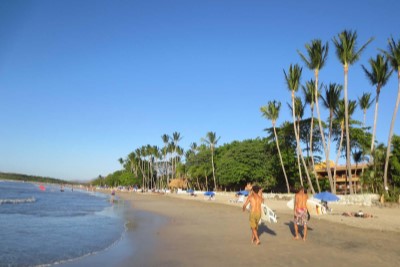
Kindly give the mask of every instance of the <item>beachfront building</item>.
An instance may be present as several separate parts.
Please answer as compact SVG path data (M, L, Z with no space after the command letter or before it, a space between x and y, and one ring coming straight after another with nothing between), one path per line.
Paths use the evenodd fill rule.
M349 187L349 182L346 174L347 172L346 165L337 165L336 170L336 193L348 193ZM360 164L355 164L351 165L352 181L353 187L358 193L361 189L361 183L360 179L362 172L366 170L369 165L365 163ZM326 164L327 163L323 162L316 165L315 167L317 175L317 179L320 180L324 179L328 179L328 176L326 168ZM333 161L330 161L330 167L332 176L333 176L335 165Z

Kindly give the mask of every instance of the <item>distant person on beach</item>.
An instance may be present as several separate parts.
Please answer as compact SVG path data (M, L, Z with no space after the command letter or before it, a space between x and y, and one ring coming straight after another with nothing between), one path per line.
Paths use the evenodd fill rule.
M261 244L259 239L258 232L258 224L260 220L261 216L261 209L262 197L258 194L260 189L258 186L253 186L251 191L248 197L243 206L243 211L245 211L248 204L250 203L250 213L249 218L250 226L252 234L252 238L251 241L257 245Z
M308 196L306 195L304 191L304 187L301 187L295 196L294 215L294 223L295 235L294 239L299 239L299 225L304 227L303 237L303 241L307 240L306 239L307 233L307 222L308 218L307 205Z

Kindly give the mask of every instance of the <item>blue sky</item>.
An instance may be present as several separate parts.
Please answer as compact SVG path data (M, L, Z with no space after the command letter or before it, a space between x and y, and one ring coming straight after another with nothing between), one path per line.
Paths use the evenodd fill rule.
M326 84L334 82L343 84L343 69L334 52L332 38L345 29L356 30L360 46L371 37L376 37L349 72L349 99L355 100L364 92L375 93L375 88L369 84L361 67L362 63L369 68L368 59L377 55L378 48L387 49L387 38L392 35L396 41L400 39L398 17L400 2L395 0L377 1L205 1L148 0L144 1L20 1L0 1L0 90L2 102L0 106L0 171L53 177L70 180L88 180L120 169L118 158L125 157L136 148L146 144L163 146L161 135L179 132L183 138L179 144L186 150L192 142L198 142L211 130L221 137L219 144L265 136L264 130L272 124L260 115L260 107L271 100L282 101L282 107L278 125L292 117L285 103L290 101L290 94L284 81L283 69L287 70L290 64L298 63L303 66L297 51L305 52L304 45L316 38L329 42L330 50L326 67L320 72L320 80ZM388 132L397 94L397 77L393 75L381 93L378 117L377 140L386 144ZM367 125L372 126L374 112L373 107L367 112ZM314 74L304 67L302 82L309 80ZM395 134L400 134L400 120L396 119ZM358 109L353 117L362 121L362 112Z

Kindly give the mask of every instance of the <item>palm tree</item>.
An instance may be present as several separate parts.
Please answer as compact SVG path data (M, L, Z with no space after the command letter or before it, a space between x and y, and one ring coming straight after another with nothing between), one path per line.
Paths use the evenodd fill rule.
M283 161L280 150L278 138L276 131L276 121L278 118L281 105L281 103L274 100L275 101L269 101L267 106L262 106L260 109L262 113L263 116L268 119L271 120L273 127L275 138L277 148L280 160L286 183L287 188L287 192L290 193L290 189L288 180L284 166Z
M295 109L294 107L295 112L295 116L296 120L294 124L297 129L297 135L299 146L299 150L301 151L300 156L300 158L302 162L306 173L307 179L309 186L311 188L313 195L315 191L310 178L309 176L308 169L306 165L302 151L300 147L300 133L301 135L300 127L300 123L304 115L305 104L303 104L301 98L299 97L295 97ZM292 106L288 104L290 110L294 110Z
M319 71L324 67L328 53L329 47L328 43L322 46L322 40L316 39L311 41L311 43L305 45L306 51L307 49L308 58L300 52L298 52L301 58L306 65L309 69L314 71L315 81L314 91L315 103L317 111L319 128L324 149L326 160L326 169L328 174L328 178L330 183L331 191L335 193L335 188L333 188L333 180L330 171L330 164L329 155L327 152L324 130L322 125L319 107L319 102L318 100L319 96L318 92L319 92L318 88L319 82L318 83L319 75Z
M167 186L169 185L169 178L167 170L167 151L169 140L169 136L167 134L163 134L161 137L164 144L163 152L164 156L164 170Z
M334 179L334 187L336 190L336 171L338 163L339 158L341 153L344 135L345 129L345 103L344 99L343 99L338 102L337 108L335 110L335 119L338 124L339 124L340 128L340 140L338 144L338 151L337 151L335 163L333 175ZM349 105L348 108L350 117L351 117L355 110L357 105L356 101L349 101Z
M123 158L119 158L118 161L121 165L123 168L124 166L124 159Z
M178 132L173 132L172 136L171 140L172 139L174 151L174 155L173 160L174 158L174 164L172 166L173 174L175 174L176 169L177 153L178 146L178 142L182 140L182 138Z
M392 118L389 134L388 139L387 147L385 164L384 171L384 186L385 190L388 190L387 179L387 173L390 154L391 143L393 134L393 130L400 101L400 40L396 43L392 37L388 42L389 42L389 51L385 52L384 52L386 56L389 60L392 67L395 72L397 69L398 79L398 90L396 103Z
M323 104L329 111L329 128L327 150L327 151L330 156L331 146L332 126L333 124L334 112L338 105L339 99L340 101L340 96L343 89L344 88L340 85L335 83L330 83L329 86L325 86L325 97L322 97L323 103Z
M295 101L295 94L298 90L300 85L300 81L302 70L302 69L299 65L295 64L296 65L290 65L288 75L283 69L285 77L285 78L288 88L291 92L292 106L292 111L294 130L296 139L297 147L297 153L299 169L300 179L301 185L303 185L301 171L301 166L299 163L299 156L302 160L302 162L305 168L305 171L312 190L314 191L309 175L306 165L302 156L302 152L300 146L299 134L297 130L296 123L296 119L295 108L296 110Z
M363 112L363 126L365 129L366 119L366 113L368 109L369 109L373 102L373 99L371 99L371 93L365 93L365 91L361 97L362 98L358 98L359 102L358 100L359 105Z
M217 188L217 185L215 175L214 157L214 153L215 147L217 144L220 138L221 137L216 138L216 133L214 132L209 132L206 134L206 138L202 138L202 141L209 145L211 152L212 170L214 182L214 190L218 189Z
M382 87L386 84L390 77L393 71L389 68L388 58L384 59L383 55L378 54L375 60L371 58L369 61L371 67L371 71L368 71L366 67L363 64L362 67L368 79L373 86L376 86L375 109L374 122L372 135L371 146L371 154L373 153L375 141L375 137L377 122L379 98Z
M339 60L342 64L344 69L344 90L345 112L346 144L346 164L348 172L350 184L350 194L352 194L351 181L351 166L350 143L349 126L348 103L348 72L349 66L355 63L360 57L362 52L370 42L372 42L373 38L371 38L358 50L356 49L357 33L356 31L348 31L346 30L338 34L338 36L333 38L333 42L336 48L336 54Z
M373 99L371 99L371 93L363 93L363 94L360 99L359 97L358 100L359 100L358 103L363 112L363 125L364 133L365 135L366 127L366 113L367 111L371 106L373 102ZM363 154L362 157L364 161L365 157L365 156L367 152L365 148L362 151ZM364 172L364 166L366 165L363 165L362 168L362 175ZM361 189L362 191L362 188Z
M313 143L314 123L314 108L315 100L316 98L314 97L315 91L314 92L315 80L311 79L305 84L307 85L302 85L302 90L304 94L305 102L305 103L310 105L311 118L310 127L310 138L309 142L310 146L310 155L312 167L318 190L318 192L321 192L320 186L318 180L316 171L315 166L313 152Z
M363 151L359 150L356 151L352 153L353 160L355 163L355 167L354 176L358 175L357 174L358 164L363 161ZM361 189L362 191L362 186Z

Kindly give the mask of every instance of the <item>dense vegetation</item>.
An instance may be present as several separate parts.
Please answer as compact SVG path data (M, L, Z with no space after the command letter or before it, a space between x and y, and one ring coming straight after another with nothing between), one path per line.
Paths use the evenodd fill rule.
M0 172L0 179L6 180L10 180L28 182L50 183L57 184L74 184L74 183L70 181L66 181L54 178L46 177L42 177L30 175L21 174L13 173L6 173Z

